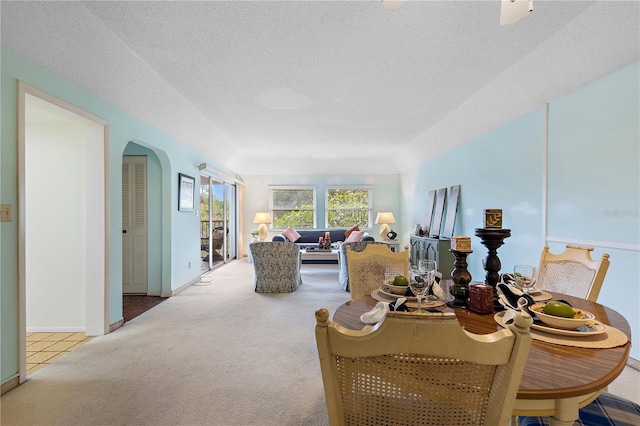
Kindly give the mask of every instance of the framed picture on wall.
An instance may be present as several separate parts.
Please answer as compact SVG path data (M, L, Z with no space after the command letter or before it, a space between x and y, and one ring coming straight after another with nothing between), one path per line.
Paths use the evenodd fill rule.
M193 212L194 210L195 182L195 178L181 173L179 173L179 184L178 211L186 211Z

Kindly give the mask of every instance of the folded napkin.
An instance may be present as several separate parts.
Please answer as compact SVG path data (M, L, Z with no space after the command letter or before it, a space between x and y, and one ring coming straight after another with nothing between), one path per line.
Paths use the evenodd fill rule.
M536 322L537 318L534 312L528 308L535 303L531 296L522 293L516 294L513 290L512 286L510 286L502 282L497 285L498 300L501 305L506 309L503 318L504 323L508 324L514 320L518 311L522 311L527 312Z
M522 290L517 287L515 279L512 274L505 273L500 276L500 283L507 285L511 290L514 293L519 296L521 296L524 294ZM529 295L541 291L534 287L529 290Z
M446 301L448 300L448 296L444 290L442 288L439 283L435 282L432 287L432 291L433 293L439 300Z
M406 305L406 298L402 297L393 302L378 302L373 309L361 315L360 319L363 323L370 324L374 324L382 320L386 315L387 311L408 311L408 307Z

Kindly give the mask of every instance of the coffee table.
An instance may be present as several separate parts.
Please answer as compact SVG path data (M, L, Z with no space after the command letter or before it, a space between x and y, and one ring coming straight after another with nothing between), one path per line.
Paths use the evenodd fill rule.
M321 260L325 261L332 260L338 260L338 256L339 250L337 249L319 250L321 249L301 249L300 251L302 260Z

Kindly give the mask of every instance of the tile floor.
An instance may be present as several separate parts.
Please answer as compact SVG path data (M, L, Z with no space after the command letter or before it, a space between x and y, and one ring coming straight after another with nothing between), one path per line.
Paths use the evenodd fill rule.
M33 332L27 334L27 360L27 375L44 366L53 362L81 346L93 338L81 332L69 332L63 333L55 332Z
M72 332L63 333L57 332L34 332L32 333L27 333L27 375L44 366L52 363L66 354L76 349L93 338L81 332L76 333ZM126 322L132 319L167 299L159 297L128 295L123 296L123 297L123 316Z

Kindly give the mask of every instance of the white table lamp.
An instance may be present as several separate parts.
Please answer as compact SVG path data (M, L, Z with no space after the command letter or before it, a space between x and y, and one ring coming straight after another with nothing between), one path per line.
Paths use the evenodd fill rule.
M392 231L388 224L396 223L394 216L392 212L378 212L375 222L375 224L380 224L380 235L383 240L390 240L388 233Z
M268 212L257 212L254 217L253 224L259 224L258 231L258 237L259 241L263 241L266 239L268 230L267 225L268 224L272 223L270 215Z

